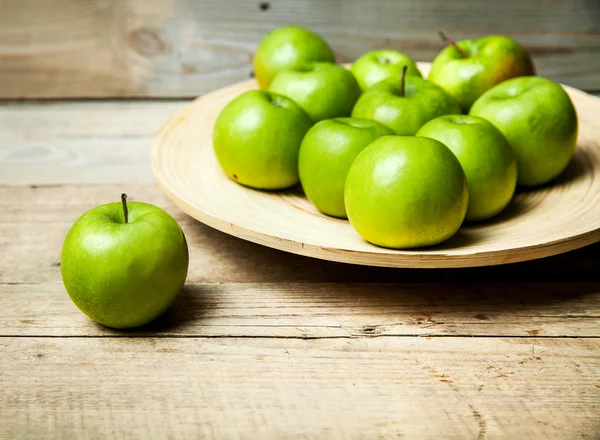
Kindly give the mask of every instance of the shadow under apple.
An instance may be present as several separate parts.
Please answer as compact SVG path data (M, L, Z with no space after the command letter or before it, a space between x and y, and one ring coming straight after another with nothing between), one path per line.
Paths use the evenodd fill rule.
M143 326L130 329L113 329L91 321L101 333L106 335L127 337L134 336L169 336L185 334L177 330L183 327L188 323L194 321L201 322L207 311L211 309L211 306L215 306L214 301L211 302L210 285L200 284L186 284L179 295L169 309L162 315L150 323Z
M506 208L497 215L490 219L478 222L469 222L465 223L457 235L444 244L440 245L443 248L454 248L473 243L480 239L484 238L476 232L478 228L492 227L499 224L511 221L536 209L543 200L543 194L552 191L559 191L563 188L576 182L586 177L590 173L594 171L588 154L579 148L575 153L571 161L563 173L554 180L545 185L531 188L523 187L517 187L514 197Z

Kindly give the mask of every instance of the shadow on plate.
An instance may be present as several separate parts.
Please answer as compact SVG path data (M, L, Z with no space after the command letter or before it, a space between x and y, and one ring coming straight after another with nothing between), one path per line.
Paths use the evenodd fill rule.
M457 235L444 244L440 245L439 249L448 248L455 248L467 245L483 238L477 231L478 229L490 227L509 221L513 220L533 210L542 202L544 193L555 190L570 185L583 178L592 171L588 154L582 150L577 150L572 160L564 172L551 182L545 185L533 188L517 187L515 195L507 207L501 212L493 218L479 222L469 222L465 223Z
M543 192L557 189L564 186L570 185L584 178L594 170L589 156L587 152L581 149L577 149L575 152L573 157L566 169L556 178L547 184L532 188L522 187L517 187L516 195L533 193L538 192Z
M531 192L527 194L517 193L503 211L502 211L497 215L487 220L476 222L467 222L462 227L468 230L471 229L485 228L490 227L513 220L530 212L539 204L540 200L530 196L533 194Z
M422 249L426 250L440 250L440 251L453 249L466 247L475 243L480 242L484 239L485 233L480 230L463 225L455 235L441 244Z

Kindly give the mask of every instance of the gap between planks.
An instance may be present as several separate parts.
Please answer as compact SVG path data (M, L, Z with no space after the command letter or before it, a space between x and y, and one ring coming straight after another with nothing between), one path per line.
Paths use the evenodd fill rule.
M600 336L575 336L569 335L547 336L513 335L480 335L458 334L447 335L441 334L429 334L425 335L415 334L356 335L340 336L278 336L256 335L207 335L187 334L183 335L171 334L164 335L155 333L148 334L122 335L117 334L107 335L54 335L32 334L25 335L13 334L8 334L0 335L0 339L5 338L19 338L23 339L30 338L59 339L191 339L279 339L302 340L324 340L347 339L374 338L420 338L428 340L434 338L492 339L526 339L530 340L575 339L600 339Z

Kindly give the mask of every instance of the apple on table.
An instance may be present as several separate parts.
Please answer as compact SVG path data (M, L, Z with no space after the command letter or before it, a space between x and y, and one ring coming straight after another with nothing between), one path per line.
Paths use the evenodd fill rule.
M147 324L164 313L170 306L181 290L187 277L189 259L187 243L183 232L175 220L163 210L153 205L139 202L126 202L127 195L123 194L121 203L111 203L95 207L82 215L71 227L64 241L61 258L61 269L64 286L75 305L90 318L103 325L119 329L138 327Z

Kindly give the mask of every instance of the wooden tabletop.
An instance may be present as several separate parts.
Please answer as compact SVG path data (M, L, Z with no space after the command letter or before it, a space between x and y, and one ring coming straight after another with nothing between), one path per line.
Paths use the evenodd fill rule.
M296 438L551 439L598 438L600 426L600 245L541 260L499 267L452 270L407 270L361 267L310 259L266 248L222 234L184 215L166 200L153 181L149 163L150 140L160 125L185 102L167 101L115 102L3 103L0 112L0 438L114 439L125 438ZM72 304L61 282L59 262L62 242L69 227L84 211L102 203L117 201L123 191L132 199L157 204L171 213L183 227L190 247L190 269L185 289L168 314L147 328L128 332L108 330L90 321Z

